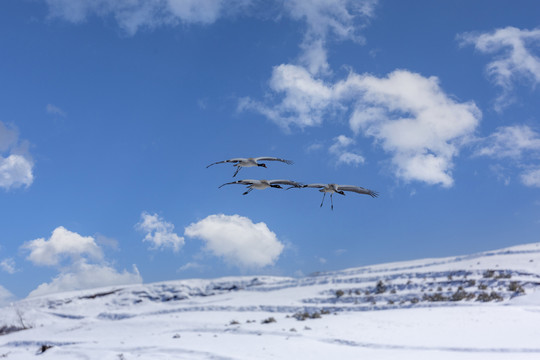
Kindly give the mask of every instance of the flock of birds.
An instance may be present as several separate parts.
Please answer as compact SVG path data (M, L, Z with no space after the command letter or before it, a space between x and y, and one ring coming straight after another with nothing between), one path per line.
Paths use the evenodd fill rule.
M356 193L369 195L374 198L378 196L378 193L372 190L357 186L350 185L326 184L317 183L305 184L290 180L281 179L273 180L260 180L246 179L225 183L218 187L220 188L226 185L237 184L246 185L248 190L243 193L244 196L250 193L253 189L262 190L270 187L283 189L282 185L286 185L290 186L286 190L293 188L318 188L323 194L323 198L320 207L322 207L327 193L330 193L331 205L333 211L333 201L332 197L334 193L345 195L345 191L355 192ZM235 158L216 162L207 166L207 168L213 165L224 163L232 163L236 168L233 176L234 178L243 167L268 167L259 161L278 161L291 165L292 161L274 157L256 157L254 158Z

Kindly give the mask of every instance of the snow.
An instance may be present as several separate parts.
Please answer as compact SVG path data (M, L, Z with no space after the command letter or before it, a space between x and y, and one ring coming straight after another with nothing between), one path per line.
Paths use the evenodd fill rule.
M540 242L478 254L438 259L427 259L362 267L298 278L265 276L253 277L232 277L208 280L198 279L110 287L28 298L0 309L0 325L29 329L0 334L0 359L30 359L36 356L46 359L352 359L540 359ZM484 294L496 293L498 297L487 302L477 301ZM305 312L308 318L299 321L294 315ZM378 292L376 284L380 281L386 286ZM455 294L468 294L458 299Z

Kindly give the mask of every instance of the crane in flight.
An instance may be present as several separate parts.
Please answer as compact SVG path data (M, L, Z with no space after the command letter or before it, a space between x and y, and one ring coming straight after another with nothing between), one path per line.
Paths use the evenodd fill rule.
M234 178L242 167L253 167L257 166L266 168L267 167L265 163L261 163L258 161L276 161L283 162L290 165L293 161L279 158L275 157L256 157L252 158L234 158L213 163L207 166L207 168L213 165L223 163L233 163L237 168L233 176Z
M232 184L236 184L247 185L248 189L241 195L246 195L254 189L262 190L270 187L277 188L282 188L281 184L282 185L290 185L289 189L292 187L298 187L296 188L302 187L302 184L294 181L281 179L271 180L260 180L246 179L244 180L240 180L223 184L218 188L220 188L226 185Z
M310 188L319 188L319 191L324 193L322 201L320 207L323 205L326 194L330 192L331 204L331 208L333 211L333 201L332 197L335 192L341 195L345 195L345 191L349 191L361 194L369 195L374 198L378 196L378 193L372 190L357 186L349 185L327 184L323 184L315 183L313 184L307 184L300 186L303 188L307 187Z

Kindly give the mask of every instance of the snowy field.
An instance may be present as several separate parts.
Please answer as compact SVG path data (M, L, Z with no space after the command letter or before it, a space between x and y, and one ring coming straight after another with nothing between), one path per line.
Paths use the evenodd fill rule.
M0 359L7 359L189 359L351 359L540 359L540 243L536 243L472 255L386 264L318 274L301 278L269 277L239 277L208 280L188 280L78 291L22 300L0 310Z

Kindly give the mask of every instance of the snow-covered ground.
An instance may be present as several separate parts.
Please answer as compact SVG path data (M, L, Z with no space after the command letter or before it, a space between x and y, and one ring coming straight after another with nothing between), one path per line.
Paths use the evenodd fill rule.
M379 359L540 359L540 243L536 243L472 255L385 264L318 274L302 278L268 277L236 277L207 280L188 280L96 289L25 299L0 310L0 355L2 359L30 359L36 356L47 359Z

